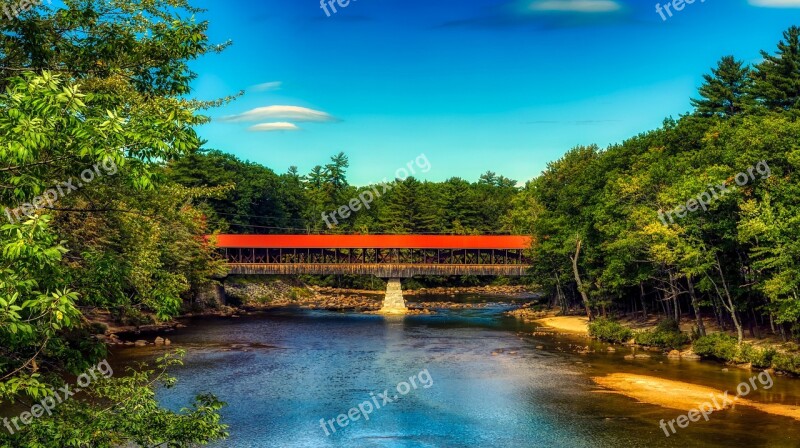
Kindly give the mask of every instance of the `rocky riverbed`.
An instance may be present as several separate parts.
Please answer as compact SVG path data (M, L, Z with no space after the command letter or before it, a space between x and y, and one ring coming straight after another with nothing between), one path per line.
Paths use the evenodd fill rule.
M251 281L239 279L228 282L197 299L203 305L200 310L187 311L174 321L163 323L155 322L151 315L149 322L138 324L121 324L113 320L109 313L98 312L89 319L103 327L104 333L96 336L112 345L140 346L167 346L171 344L166 336L177 328L183 327L182 318L208 316L231 317L269 312L276 309L293 308L347 312L377 313L383 306L384 291L343 289L328 287L308 286L292 280L274 279L267 281ZM409 310L408 315L433 314L438 310L483 309L495 303L450 301L446 298L466 294L477 294L487 296L518 296L522 303L533 294L522 286L483 286L479 287L439 287L403 291ZM418 297L435 297L445 299L433 301L414 300ZM523 313L531 310L518 310Z

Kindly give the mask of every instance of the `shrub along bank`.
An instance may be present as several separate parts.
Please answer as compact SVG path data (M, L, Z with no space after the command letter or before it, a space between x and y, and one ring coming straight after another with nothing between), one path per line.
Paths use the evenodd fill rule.
M779 371L800 375L800 354L779 351L772 347L758 347L749 343L738 344L737 338L723 333L715 333L692 340L688 334L680 331L677 322L671 320L667 320L660 323L653 330L635 331L616 321L604 318L598 318L589 324L589 334L593 337L600 340L613 343L628 343L632 341L636 344L662 348L666 350L681 349L691 343L693 351L698 355L706 359L712 359L724 362L743 363L748 363L757 368L772 368Z

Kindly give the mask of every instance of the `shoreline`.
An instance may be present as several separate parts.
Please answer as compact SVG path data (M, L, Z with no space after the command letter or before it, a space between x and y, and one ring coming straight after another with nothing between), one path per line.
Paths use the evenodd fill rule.
M151 339L155 336L164 336L177 329L187 327L186 320L200 318L233 318L256 315L282 309L291 308L310 310L324 310L338 312L358 312L368 314L375 314L381 309L385 292L381 290L370 290L309 286L305 295L280 294L281 297L262 304L258 303L245 303L234 306L225 305L200 311L183 313L169 322L138 325L124 325L113 321L109 312L101 310L94 310L86 314L90 321L104 325L107 329L98 338L113 346L133 346L137 344L160 345L152 341L138 340L134 343L123 341L121 335L132 340L131 336L145 335ZM467 294L478 294L503 297L509 299L508 303L521 305L537 297L537 293L521 285L511 285L497 286L488 285L469 287L437 287L403 291L409 310L408 315L433 314L435 309L462 309L483 308L500 302L481 302L469 303L446 301L418 302L407 298L423 295L453 296Z
M669 380L652 376L624 373L614 373L601 377L591 377L592 381L599 386L598 393L605 392L616 393L633 399L639 402L658 406L664 408L687 412L698 407L712 398L717 398L718 403L724 403L725 392L714 388L682 381ZM728 409L734 406L745 406L766 413L790 418L800 421L800 407L791 405L759 402L731 394L732 404L725 406L720 406L717 411Z
M536 311L524 306L516 310L510 311L505 314L522 320L528 322L543 326L553 330L557 330L566 333L589 337L588 326L589 322L587 317L575 315L561 316L557 315L554 310L544 311Z
M689 411L712 395L722 396L723 392L715 388L690 382L620 371L599 376L589 374L589 379L597 386L595 393L614 393L630 398L638 402L680 411ZM185 320L194 318L213 317L231 318L268 314L271 310L286 309L284 306L271 305L264 307L250 307L230 308L231 312L222 312L218 310L202 313L188 313L179 317L173 322L157 325L148 325L137 327L133 332L130 327L117 327L117 332L107 336L107 342L113 347L120 348L167 347L171 344L167 336L174 330L187 327ZM590 339L588 332L588 319L584 316L557 316L554 311L536 311L521 303L519 308L502 314L545 327L549 330L556 330L556 334L564 337L578 336ZM782 404L763 403L749 399L739 398L735 405L744 406L773 415L791 418L800 421L800 407ZM494 303L426 302L423 307L418 307L412 301L409 305L410 312L408 315L431 314L430 308L451 309L480 308ZM382 302L375 301L375 310L358 310L366 314L377 314ZM132 342L130 336L139 335L150 340L140 339ZM300 309L320 309L322 308L296 305ZM718 363L724 365L712 360L702 360L707 364ZM343 308L339 308L332 311L355 311ZM340 293L353 292L353 290L335 290ZM329 299L338 298L321 294ZM477 288L484 292L486 288ZM119 336L125 336L124 342ZM474 292L476 288L469 288Z
M525 285L488 285L484 286L440 287L413 289L403 289L403 296L429 295L437 295L478 294L536 294L536 292L529 290ZM379 295L383 296L386 292L382 289L378 290L368 290L314 286L310 286L309 289L322 293L339 293Z

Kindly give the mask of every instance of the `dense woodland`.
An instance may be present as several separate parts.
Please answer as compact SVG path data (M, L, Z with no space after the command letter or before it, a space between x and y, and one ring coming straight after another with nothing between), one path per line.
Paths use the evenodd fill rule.
M4 210L38 202L37 210L20 220L10 219L0 227L0 402L28 408L64 382L64 373L77 375L104 358L107 349L96 336L105 330L89 318L103 312L122 323L137 324L178 316L225 269L202 236L214 232L253 233L356 233L529 234L535 237L530 281L543 289L563 311L579 307L591 316L623 313L671 317L708 315L740 336L765 330L789 339L799 336L800 186L797 175L800 164L800 27L787 30L777 48L764 52L762 62L752 67L727 56L706 76L691 113L604 150L594 146L574 148L526 185L490 172L475 181L455 178L436 183L410 178L396 182L390 192L330 230L321 215L339 208L364 189L347 183L348 157L341 152L304 175L291 167L284 174L204 146L195 129L209 120L203 113L236 98L205 102L192 99L190 61L228 46L207 41L207 24L190 18L199 12L183 0L133 1L65 0L65 8L36 7L0 25L0 204ZM59 439L60 446L112 446L129 442L144 446L187 446L225 437L218 410L223 405L212 396L200 396L179 413L158 407L153 383L173 384L162 368L180 361L178 353L136 373L100 381L85 390L83 399L74 399L11 434L0 430L0 445L38 447ZM761 161L768 162L772 175L740 187L701 210L665 226L658 212L671 210ZM50 202L35 200L65 181L109 160L119 169Z
M798 336L800 268L800 229L798 168L800 163L800 40L800 28L791 27L774 50L763 52L763 62L751 68L732 56L724 56L708 75L693 101L694 111L677 119L666 119L662 127L603 150L597 146L575 147L561 159L549 164L545 172L519 189L517 181L487 171L476 183L456 177L440 183L398 179L390 192L330 230L320 216L334 210L373 186L355 187L347 183L348 158L342 152L303 176L293 167L280 176L268 168L217 151L199 152L169 164L167 177L189 188L213 187L227 190L223 196L199 204L213 230L241 233L362 233L529 234L534 236L532 281L547 290L556 305L566 311L578 304L591 316L613 312L659 314L679 320L681 316L713 316L720 327L756 336L762 328L786 338ZM690 211L685 218L662 220L662 215L707 191L715 192L706 210ZM738 187L735 177L759 165L768 168L768 177L754 172L745 185ZM705 334L704 322L697 318L697 333ZM723 183L732 188L725 194L716 194Z
M199 152L171 163L167 169L168 178L188 188L214 187L227 192L218 198L205 201L199 207L208 218L210 227L223 232L240 233L300 233L487 234L512 232L511 223L499 223L497 217L510 216L513 199L519 192L516 181L488 171L475 183L455 177L441 183L423 182L411 177L404 180L395 180L388 191L383 193L384 188L373 185L358 187L349 184L347 179L348 157L343 152L333 156L328 164L315 166L308 174L302 176L294 166L281 175L263 166L238 160L235 156L219 151ZM376 187L379 193L369 209L363 208L330 229L323 219L323 213L331 213L365 192L374 192Z
M800 269L800 140L800 27L787 29L775 50L762 52L763 62L750 68L732 56L723 57L707 76L693 103L695 111L677 119L667 119L660 129L642 134L604 150L592 146L574 148L524 188L516 198L511 220L515 231L529 232L536 237L534 277L563 303L579 297L590 316L611 311L657 313L677 318L681 315L713 315L721 327L735 330L740 343L746 330L756 337L761 327L786 338L798 336ZM665 225L660 216L721 183L736 187L710 203L706 212L701 209ZM767 179L759 176L740 188L734 178L760 163L765 162L772 173ZM703 321L696 319L696 333L705 334Z

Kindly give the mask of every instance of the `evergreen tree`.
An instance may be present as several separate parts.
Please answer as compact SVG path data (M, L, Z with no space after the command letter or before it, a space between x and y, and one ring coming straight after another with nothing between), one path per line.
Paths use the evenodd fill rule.
M458 177L454 177L439 185L440 194L436 197L442 231L460 234L468 234L477 233L482 221L481 215L485 210L475 190L469 182Z
M711 74L704 75L705 82L699 89L700 99L692 99L691 101L698 114L705 116L712 116L731 117L742 113L751 106L753 102L750 92L752 81L750 68L744 65L742 61L738 61L732 56L725 56L719 62L716 68L713 68Z
M774 56L765 51L761 51L764 61L756 66L754 92L758 100L769 109L783 111L800 108L800 27L793 26L783 33L785 40L781 40L778 45L778 51Z
M429 194L425 194L429 189L411 176L405 180L395 182L393 189L386 198L379 215L384 231L398 234L427 233L434 231L436 220L435 211Z
M346 175L346 170L349 166L349 158L342 152L340 152L331 158L331 163L326 165L325 169L327 176L327 181L337 193L339 192L348 186Z
M480 177L478 182L473 188L478 194L480 199L481 207L479 214L481 219L481 224L480 229L481 233L492 233L500 231L507 231L508 229L499 227L497 221L497 216L504 216L508 214L510 210L513 197L520 191L516 186L518 181L501 176L497 176L494 172L488 171Z

